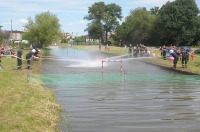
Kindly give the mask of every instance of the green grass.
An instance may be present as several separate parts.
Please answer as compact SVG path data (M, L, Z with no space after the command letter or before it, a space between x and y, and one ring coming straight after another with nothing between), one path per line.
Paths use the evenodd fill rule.
M28 70L24 69L20 71L16 70L17 68L17 62L16 58L2 58L2 66L4 67L2 71L0 71L0 132L26 132L33 131L31 132L40 131L45 131L52 132L59 131L57 126L60 116L61 107L57 104L56 104L54 95L53 91L43 87L41 85L29 83L28 76L32 74L40 74L40 69L43 61L35 61L32 65L33 70ZM23 61L23 68L27 67L26 66L26 61ZM24 59L26 54L29 51L24 51Z

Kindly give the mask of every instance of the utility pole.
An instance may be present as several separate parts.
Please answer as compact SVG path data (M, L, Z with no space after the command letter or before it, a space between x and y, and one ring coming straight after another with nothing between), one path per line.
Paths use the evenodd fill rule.
M11 20L11 34L12 32L12 18Z
M10 33L11 40L13 38L12 29L12 17L11 20L11 35Z

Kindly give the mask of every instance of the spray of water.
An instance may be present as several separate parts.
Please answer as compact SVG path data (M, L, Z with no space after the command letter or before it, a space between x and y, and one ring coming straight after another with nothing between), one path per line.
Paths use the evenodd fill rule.
M102 65L100 61L96 60L97 61L82 61L81 63L68 65L64 67L92 67L90 68L94 67L92 68L97 67L101 67ZM107 66L106 64L105 66Z
M127 58L121 59L122 61L135 60L148 59L153 57L138 57L136 58Z
M81 59L77 59L66 57L68 58L64 57L58 57L48 56L41 58L45 60L46 59L56 60L67 61L74 62L75 64L66 65L65 67L101 67L102 65L102 61L113 60L113 61L118 60L124 61L135 60L146 59L151 58L153 57L136 57L138 58L132 57L128 57L128 58L126 57L130 55L128 54L124 55L123 55L111 57L100 60L94 60L90 59L86 60ZM105 64L104 65L104 66L108 66L108 63L107 63Z
M111 57L104 59L107 60L116 59L128 56L130 55L128 54L124 55L123 55Z

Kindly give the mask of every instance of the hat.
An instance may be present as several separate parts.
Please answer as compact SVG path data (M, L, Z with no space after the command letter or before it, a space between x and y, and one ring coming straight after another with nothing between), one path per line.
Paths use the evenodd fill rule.
M173 53L175 51L171 50L170 49L170 53Z

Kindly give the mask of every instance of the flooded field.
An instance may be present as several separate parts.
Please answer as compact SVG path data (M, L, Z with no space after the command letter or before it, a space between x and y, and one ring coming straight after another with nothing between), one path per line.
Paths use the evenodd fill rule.
M46 51L46 59L44 59L43 66L42 76L47 87L51 88L55 91L57 101L64 107L63 116L60 127L63 132L145 132L200 132L200 76L182 75L171 72L161 68L143 63L134 58L126 58L121 56L113 57L104 55L99 52L89 52L67 48L63 49L58 48ZM102 75L102 60L106 60L121 60L118 62L104 62ZM122 68L120 62L120 61L122 61Z

